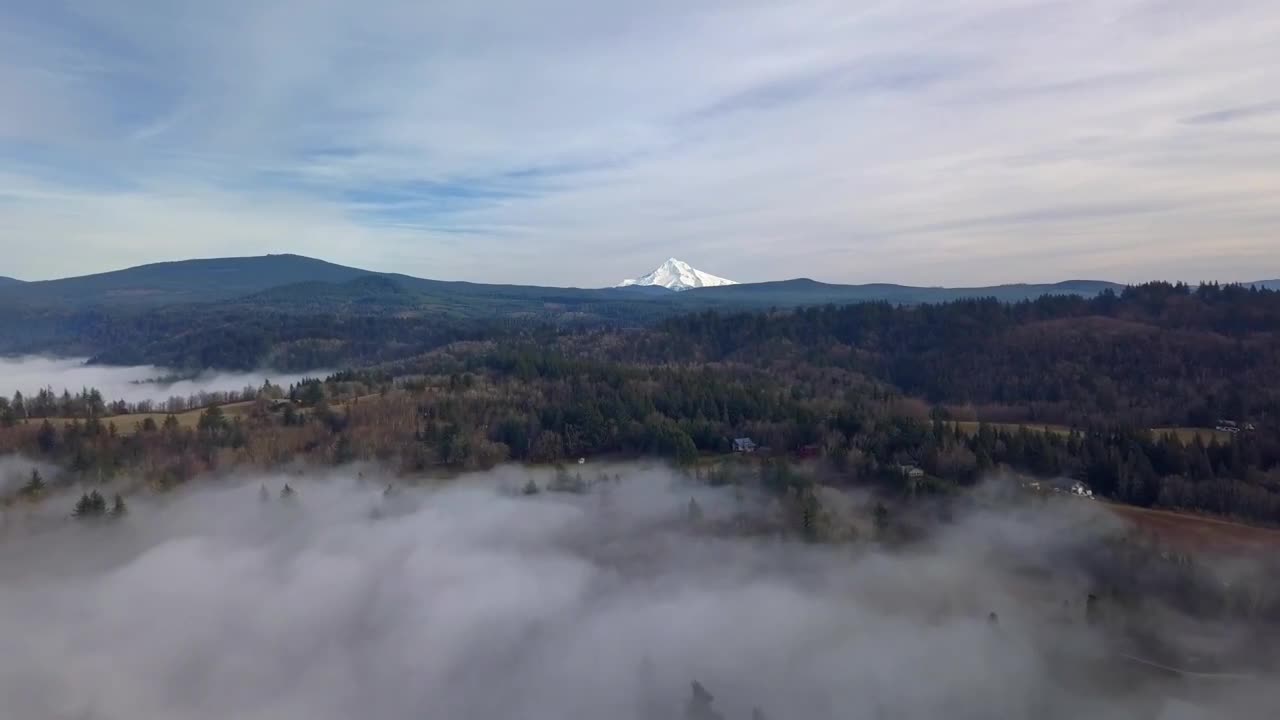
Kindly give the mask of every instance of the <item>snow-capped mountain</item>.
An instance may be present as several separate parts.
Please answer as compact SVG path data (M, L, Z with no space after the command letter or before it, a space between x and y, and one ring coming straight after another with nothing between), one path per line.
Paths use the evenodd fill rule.
M738 284L737 282L713 275L696 269L686 263L675 258L670 258L651 273L638 278L625 280L615 287L642 286L660 286L676 291L681 291L695 288L712 287Z

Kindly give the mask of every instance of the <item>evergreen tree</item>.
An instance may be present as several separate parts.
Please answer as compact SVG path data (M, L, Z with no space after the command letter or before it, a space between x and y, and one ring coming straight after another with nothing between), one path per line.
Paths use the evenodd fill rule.
M105 497L95 489L87 493L83 494L77 502L73 510L73 515L78 518L87 519L102 517L107 511L107 505Z
M40 497L46 489L46 485L38 469L33 468L28 481L20 488L19 493L24 497L35 499Z
M356 454L351 440L346 434L342 434L335 445L333 455L333 464L340 465L352 462L356 459Z
M54 452L58 444L58 433L46 417L42 423L37 433L37 444L41 452L46 455Z
M197 428L200 432L215 437L220 435L227 429L227 421L223 411L219 406L213 405L206 409L201 415L198 421Z
M881 502L877 502L873 510L873 519L878 538L883 539L886 535L889 529L890 521L890 513L887 507Z
M115 494L113 500L111 511L111 516L117 518L122 517L128 512L127 507L123 498L120 494Z
M685 720L724 720L723 716L714 709L712 705L714 698L701 683L695 680L691 684L691 696L686 705Z
M822 531L820 526L821 520L821 504L814 489L810 487L797 491L797 499L802 535L806 541L815 542L821 539Z

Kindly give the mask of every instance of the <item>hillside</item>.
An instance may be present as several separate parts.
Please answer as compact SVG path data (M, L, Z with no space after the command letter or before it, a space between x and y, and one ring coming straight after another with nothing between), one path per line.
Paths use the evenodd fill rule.
M0 299L29 305L112 306L159 306L190 302L208 302L238 297L279 286L306 281L321 282L343 282L371 273L367 271L296 255L268 255L264 256L185 260L144 265L110 272L53 280L22 283L16 286L0 284Z
M5 276L0 276L0 288L11 286L21 285L24 284L23 281L13 278Z
M828 284L808 279L795 279L782 281L692 289L673 297L668 301L702 306L751 305L792 306L884 301L899 304L936 303L962 299L993 298L1006 302L1014 302L1049 295L1074 295L1092 297L1106 290L1119 291L1125 286L1104 281L1074 280L1051 284L1013 284L996 286L963 288L919 287L882 283L855 285Z

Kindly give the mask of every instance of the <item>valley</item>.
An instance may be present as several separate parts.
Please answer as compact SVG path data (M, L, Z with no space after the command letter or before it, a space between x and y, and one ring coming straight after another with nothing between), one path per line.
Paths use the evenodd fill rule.
M177 264L182 283L117 276L44 289L12 304L4 346L29 354L6 357L0 397L0 552L23 579L36 627L77 627L50 572L108 598L119 582L194 603L189 582L168 591L156 558L209 568L221 588L255 583L226 562L297 563L256 591L287 598L327 593L348 599L323 620L333 628L368 622L353 589L366 585L437 609L451 602L434 574L455 561L452 585L491 598L500 576L521 584L526 606L494 608L514 634L465 632L475 650L434 652L442 677L500 671L520 682L545 682L539 632L558 643L579 642L597 604L613 624L665 611L627 650L600 700L627 717L666 720L682 702L744 717L799 706L807 717L827 717L804 693L854 684L895 707L932 717L930 699L862 683L879 666L927 668L942 646L1019 678L989 691L1007 714L1063 718L1099 712L1163 720L1171 713L1263 706L1278 657L1243 638L1271 637L1280 603L1273 558L1280 518L1280 397L1268 379L1280 370L1280 293L1251 287L1160 283L1059 293L1017 286L968 292L877 286L830 288L805 281L679 289L655 286L584 290L440 283L319 266L323 279L215 281L226 264ZM780 606L827 618L780 635L724 626ZM753 667L733 669L700 654L745 641ZM989 675L936 685L953 710ZM263 633L257 614L240 610L220 622L234 633ZM394 673L395 643L372 643L366 664ZM226 678L216 643L194 641L209 673ZM815 662L800 674L771 665L778 648ZM306 576L316 542L339 564ZM413 583L370 579L351 567L383 567ZM921 639L871 657L857 648L913 637ZM263 647L263 672L280 673L288 659ZM488 617L483 604L455 615L463 625ZM702 601L662 589L665 582L695 589ZM283 618L273 628L303 633L310 625ZM406 621L383 606L373 614L400 628ZM29 648L40 641L0 613ZM833 658L849 673L823 679ZM552 563L525 577L531 557ZM786 681L743 683L766 672ZM715 629L688 636L687 623ZM513 711L497 696L492 711Z

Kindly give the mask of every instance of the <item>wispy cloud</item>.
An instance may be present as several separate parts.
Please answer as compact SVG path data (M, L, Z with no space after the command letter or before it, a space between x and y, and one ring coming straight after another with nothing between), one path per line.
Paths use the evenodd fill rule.
M1275 101L1246 106L1228 108L1192 116L1182 119L1185 124L1215 124L1231 122L1238 120L1280 114L1280 101Z
M15 0L0 14L0 235L7 274L33 279L184 256L293 251L380 269L460 279L593 285L612 283L672 254L743 281L799 274L829 280L966 284L1079 276L1144 280L1156 266L1167 276L1237 278L1259 274L1280 227L1271 207L1280 188L1280 117L1267 71L1280 65L1280 18L1267 0L1207 4L1148 0L904 2L664 0L639 6L571 0L476 2L457 7L401 1L146 1L129 6ZM1045 212L1045 208L1126 208L1143 212ZM1051 268L1035 260L1036 249L1056 259Z

